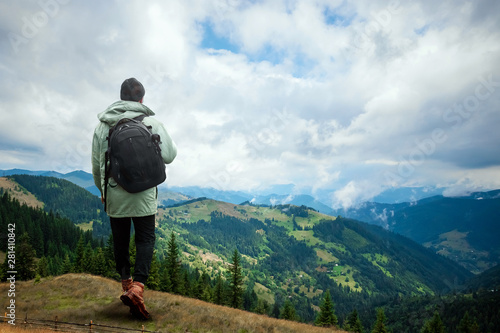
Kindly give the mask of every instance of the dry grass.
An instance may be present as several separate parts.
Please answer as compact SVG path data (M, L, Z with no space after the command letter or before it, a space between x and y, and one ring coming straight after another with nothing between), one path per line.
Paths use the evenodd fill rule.
M129 313L128 308L121 303L119 299L121 285L116 281L86 274L68 274L58 277L43 279L41 283L35 284L33 280L25 282L16 281L16 314L18 318L24 318L27 314L29 319L48 319L52 320L57 316L59 321L84 324L92 321L98 324L131 328L140 330L144 324L146 330L154 330L164 332L256 332L301 332L344 332L335 330L316 327L300 323L276 319L239 310L207 303L202 301L150 290L145 292L146 305L152 316L151 320L145 322L134 319ZM7 294L8 284L2 283L0 287L0 306L6 308L8 301L2 296ZM0 332L22 332L9 325L0 325Z
M23 191L22 187L14 181L5 177L0 177L0 188L2 188L9 193L10 196L18 200L21 204L25 204L31 207L36 208L43 208L44 204L37 199L31 192Z

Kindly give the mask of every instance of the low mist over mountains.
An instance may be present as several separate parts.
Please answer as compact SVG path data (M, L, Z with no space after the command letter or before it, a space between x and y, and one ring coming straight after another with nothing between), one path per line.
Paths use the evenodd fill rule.
M365 203L357 207L336 212L341 215L381 226L387 229L408 237L433 250L458 262L472 272L477 273L496 265L500 260L498 239L500 239L500 190L473 193L467 196L450 198L441 196L435 196L409 203L391 204Z

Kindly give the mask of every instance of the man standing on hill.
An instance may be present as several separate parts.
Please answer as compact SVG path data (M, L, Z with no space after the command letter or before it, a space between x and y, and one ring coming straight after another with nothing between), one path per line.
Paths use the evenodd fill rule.
M99 123L95 130L92 145L92 170L95 183L101 193L101 199L109 216L114 242L114 252L117 272L121 275L123 292L120 298L124 304L130 307L132 314L142 319L149 319L149 314L144 304L143 295L144 285L147 281L155 244L155 215L157 211L157 190L156 186L134 193L127 192L109 173L107 169L109 165L107 154L110 129L123 119L131 119L139 117L144 125L148 126L153 135L160 135L158 144L161 151L161 158L165 164L171 163L177 155L177 148L164 126L160 122L153 118L154 112L142 103L145 92L143 85L133 77L123 82L120 93L121 100L112 104L104 111L98 114ZM133 280L131 276L129 252L131 222L133 222L135 231L136 257Z

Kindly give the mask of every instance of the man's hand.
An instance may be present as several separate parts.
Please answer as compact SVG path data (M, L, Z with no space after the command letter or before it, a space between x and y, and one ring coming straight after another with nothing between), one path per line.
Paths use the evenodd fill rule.
M104 205L104 199L101 195L101 201Z

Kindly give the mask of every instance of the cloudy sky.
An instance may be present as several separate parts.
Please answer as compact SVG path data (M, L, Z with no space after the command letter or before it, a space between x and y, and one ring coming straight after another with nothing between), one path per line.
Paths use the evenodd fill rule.
M119 87L124 79L136 76L146 87L145 102L165 125L178 146L178 157L168 168L170 186L209 186L223 190L260 191L273 184L294 184L296 193L329 193L331 206L346 205L371 198L386 189L413 186L438 186L453 194L464 191L500 188L500 1L376 1L296 0L249 1L241 0L85 1L52 0L20 1L0 1L0 169L18 168L67 172L80 169L90 172L90 147L97 114L119 98Z

